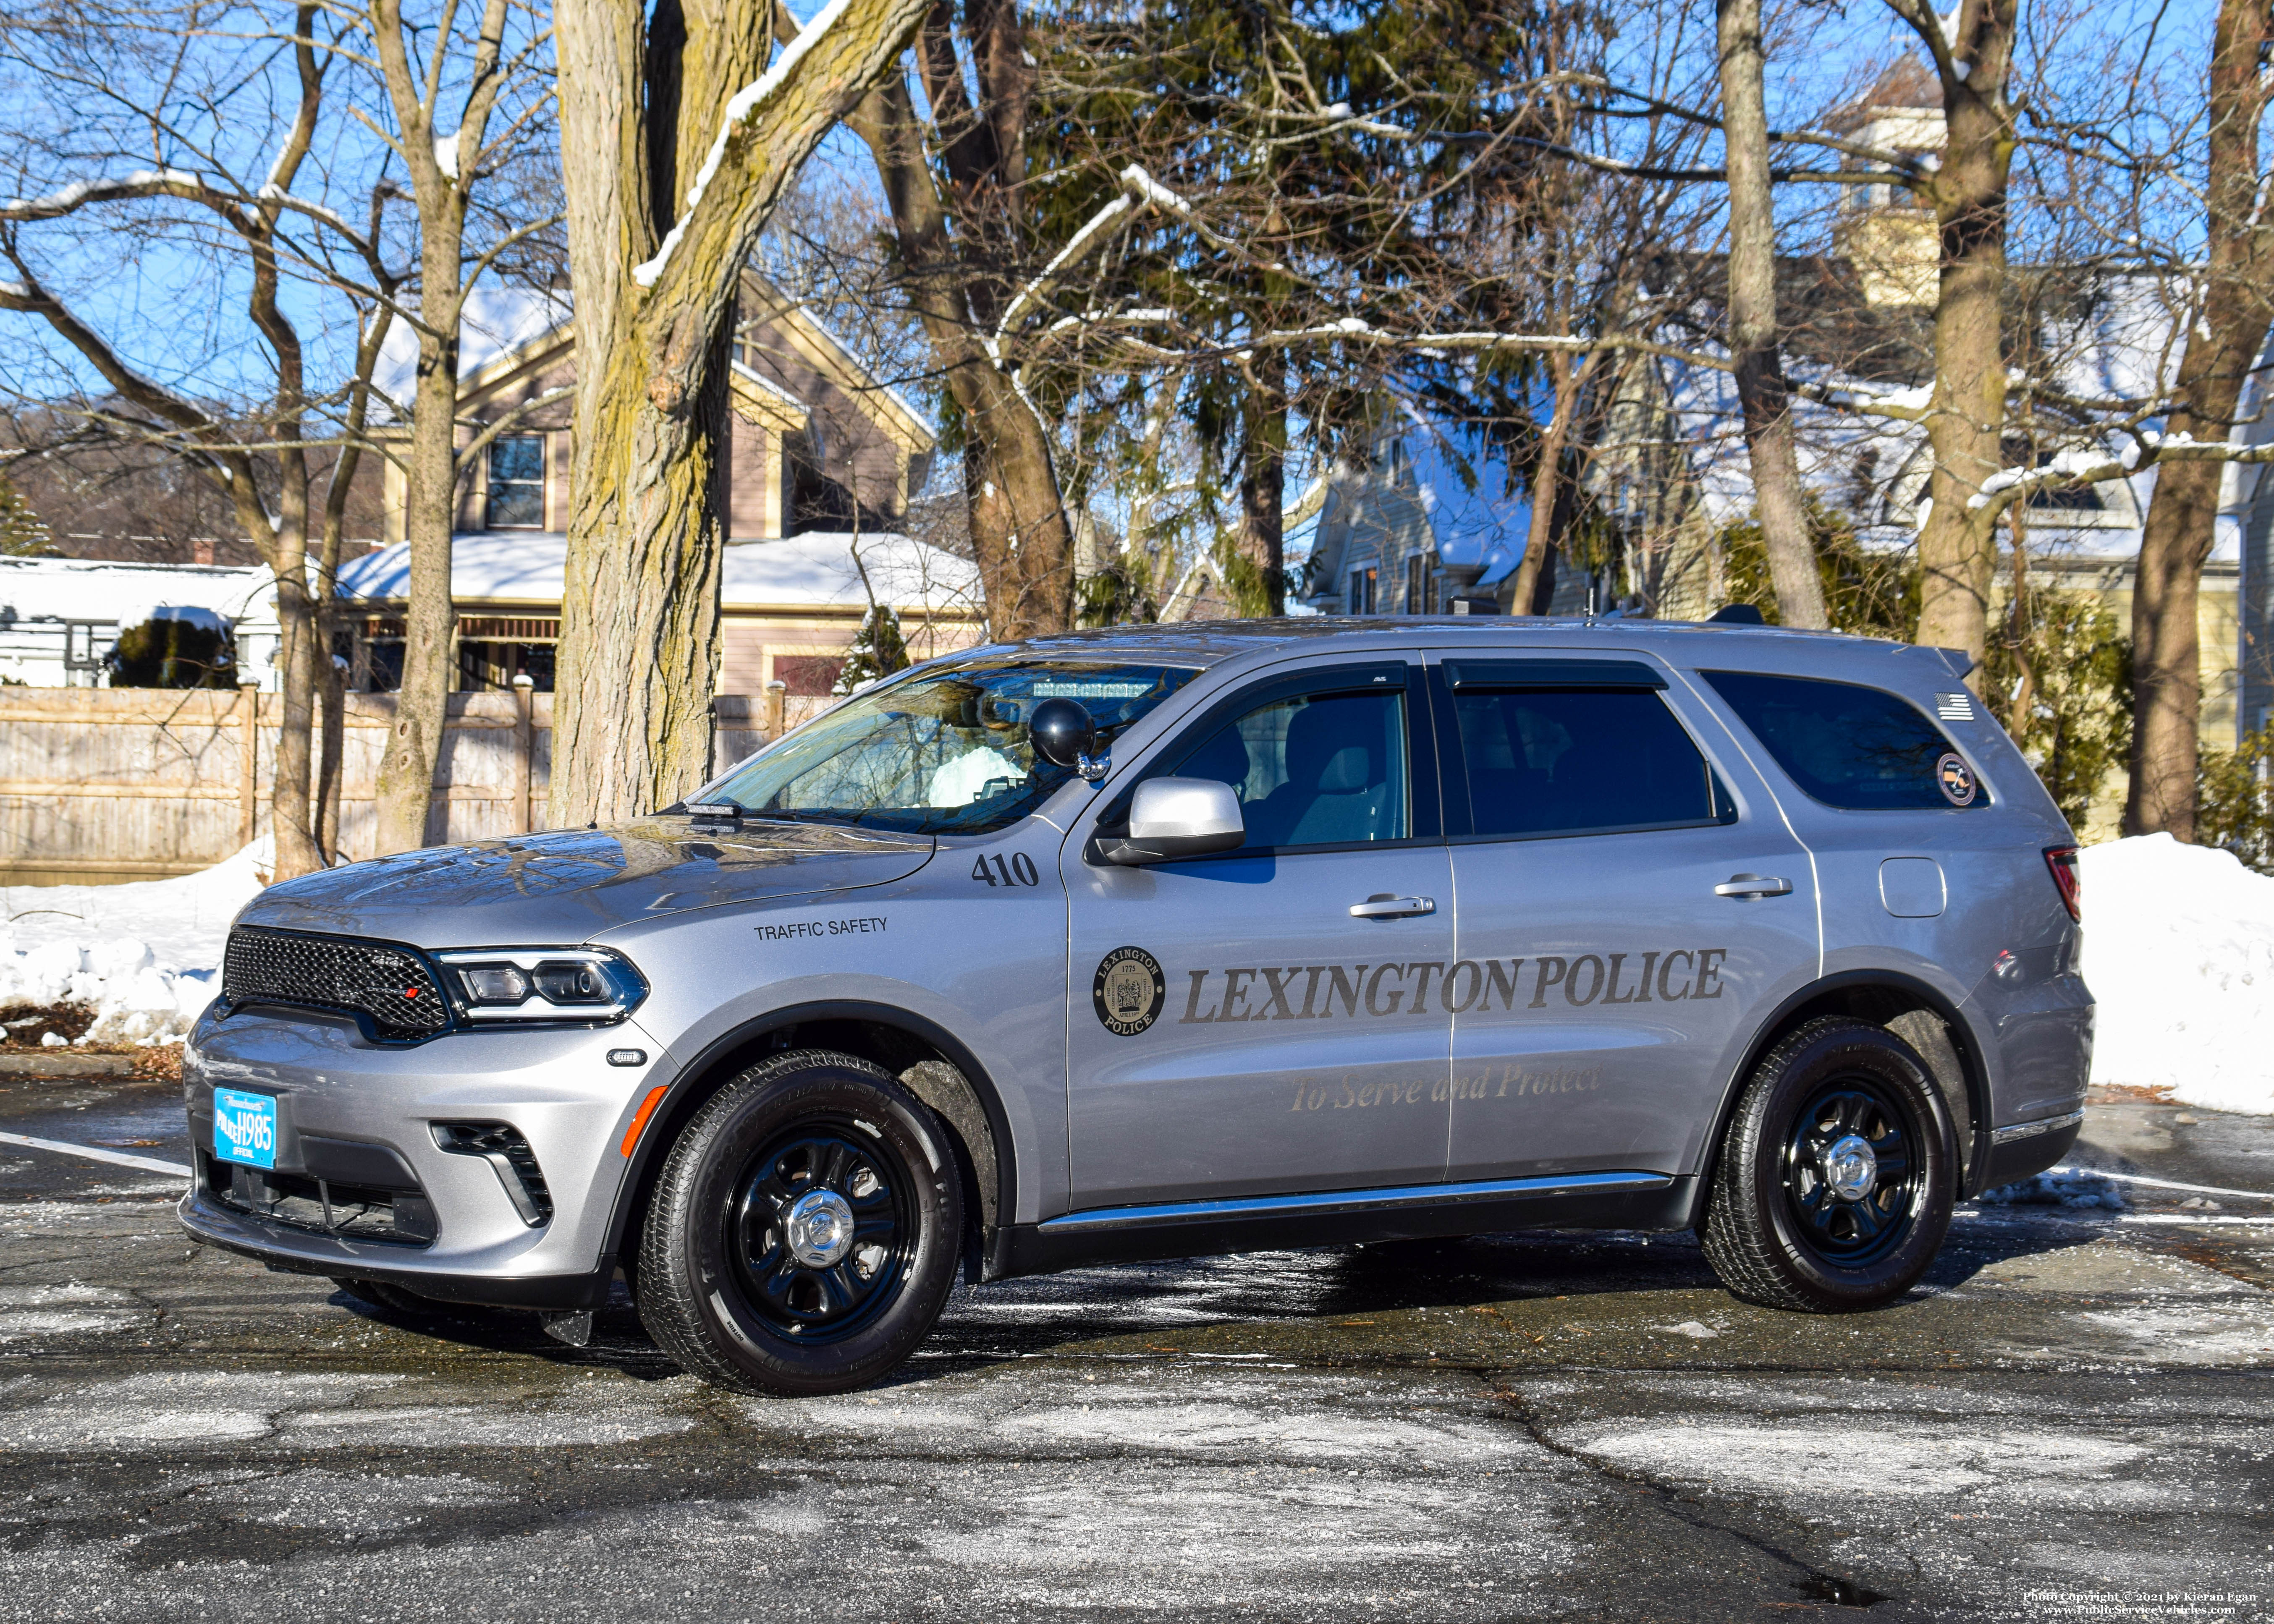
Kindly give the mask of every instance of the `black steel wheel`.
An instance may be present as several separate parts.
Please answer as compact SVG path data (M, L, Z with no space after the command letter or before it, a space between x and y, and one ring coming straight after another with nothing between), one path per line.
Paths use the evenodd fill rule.
M729 1252L746 1301L772 1328L809 1346L838 1340L853 1334L891 1304L904 1282L919 1228L911 1201L913 1177L890 1145L864 1132L854 1118L824 1116L801 1122L757 1154L743 1174L738 1195L727 1214Z
M1701 1237L1707 1259L1733 1294L1764 1305L1811 1312L1846 1312L1879 1307L1907 1292L1931 1263L1947 1229L1960 1168L1954 1129L1944 1095L1915 1049L1886 1029L1861 1021L1827 1017L1809 1021L1775 1044L1750 1077L1732 1116L1710 1184Z
M930 1330L953 1284L963 1229L962 1181L951 1139L930 1111L880 1068L849 1055L805 1049L776 1056L734 1078L700 1109L675 1139L652 1192L637 1254L636 1302L651 1336L682 1366L712 1384L743 1392L796 1395L846 1391L873 1381L901 1363Z
M1864 1266L1900 1248L1917 1214L1921 1166L1912 1149L1919 1136L1907 1102L1868 1075L1856 1074L1826 1083L1797 1111L1786 1139L1781 1172L1795 1232L1825 1261L1846 1268Z

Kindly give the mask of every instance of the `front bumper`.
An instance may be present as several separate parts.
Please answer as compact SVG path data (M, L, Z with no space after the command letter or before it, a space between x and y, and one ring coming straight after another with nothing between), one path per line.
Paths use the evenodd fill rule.
M665 1048L629 1020L599 1027L494 1028L453 1033L412 1047L373 1045L345 1018L262 1009L201 1019L184 1049L184 1085L197 1172L179 1216L192 1237L286 1271L386 1282L437 1299L545 1308L584 1308L604 1299L615 1269L605 1242L626 1165L621 1142L643 1097L674 1079ZM275 1169L250 1169L215 1156L213 1093L216 1086L275 1097ZM609 1051L644 1049L644 1064L610 1065Z

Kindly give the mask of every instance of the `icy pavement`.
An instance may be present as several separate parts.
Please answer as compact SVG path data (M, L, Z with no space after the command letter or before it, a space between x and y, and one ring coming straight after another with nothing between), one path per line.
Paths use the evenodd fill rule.
M920 1359L877 1390L798 1403L722 1395L677 1374L620 1305L581 1351L544 1340L530 1317L478 1312L414 1322L181 1240L163 1180L31 1153L0 1157L0 1619L551 1620L598 1614L679 1620L1120 1620L1880 1618L1918 1620L2260 1618L2273 1611L2274 1226L2140 1187L2121 1206L1969 1208L1927 1286L1888 1312L1826 1318L1772 1314L1730 1300L1683 1237L1536 1236L1099 1269L960 1291ZM2274 1190L2274 1122L2117 1101L2095 1107L2081 1161L2175 1182ZM162 1086L0 1085L0 1127L180 1156L177 1100Z

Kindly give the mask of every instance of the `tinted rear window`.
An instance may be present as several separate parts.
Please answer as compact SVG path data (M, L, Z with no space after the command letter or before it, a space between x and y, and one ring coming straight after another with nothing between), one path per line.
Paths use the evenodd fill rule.
M1913 704L1895 695L1862 685L1755 673L1712 671L1702 673L1786 771L1811 797L1834 808L1860 810L1953 809L1954 802L1941 788L1940 763L1955 751L1950 741ZM1974 793L1969 805L1985 807L1988 798Z
M1476 835L1530 836L1728 821L1735 816L1698 749L1654 691L1645 689L1590 691L1523 688L1480 690L1465 674L1454 697Z

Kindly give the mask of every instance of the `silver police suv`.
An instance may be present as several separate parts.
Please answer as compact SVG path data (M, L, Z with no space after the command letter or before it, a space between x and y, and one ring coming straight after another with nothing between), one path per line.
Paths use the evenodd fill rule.
M194 1029L184 1071L199 1168L180 1216L195 1237L401 1308L430 1299L532 1307L575 1341L621 1274L653 1338L688 1369L727 1387L785 1395L844 1390L891 1372L929 1332L960 1267L977 1282L1097 1262L1540 1228L1692 1229L1733 1293L1776 1308L1835 1312L1886 1304L1919 1280L1960 1197L2052 1165L2077 1134L2094 1009L2080 975L2074 837L1949 652L1816 633L1661 622L1324 619L1115 629L975 650L917 666L840 703L678 804L636 823L412 853L274 885L231 931L221 996Z

